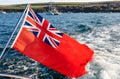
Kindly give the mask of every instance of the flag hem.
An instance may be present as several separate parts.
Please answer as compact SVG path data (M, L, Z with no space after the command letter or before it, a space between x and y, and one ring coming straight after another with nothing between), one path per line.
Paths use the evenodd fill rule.
M11 46L12 49L16 41L22 30L23 26L23 25L25 22L25 20L27 16L29 9L28 11L29 7L28 6L27 11L25 17L22 24L20 29L19 32L18 32L16 37L13 42Z

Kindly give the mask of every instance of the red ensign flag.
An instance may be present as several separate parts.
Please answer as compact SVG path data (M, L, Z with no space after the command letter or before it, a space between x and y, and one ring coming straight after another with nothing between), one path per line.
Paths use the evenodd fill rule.
M94 52L87 46L85 44L81 44L75 40L64 33L60 31L51 25L47 20L36 13L30 8L28 8L26 15L25 20L14 42L12 46L12 48L16 49L17 50L27 56L39 62L44 65L65 75L72 78L75 77L79 77L85 74L86 73L85 69L85 65L91 60Z

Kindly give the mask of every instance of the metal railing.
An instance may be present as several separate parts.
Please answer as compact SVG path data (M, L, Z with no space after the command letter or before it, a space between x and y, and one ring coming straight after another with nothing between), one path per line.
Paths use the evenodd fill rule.
M27 77L15 75L7 74L3 73L0 73L0 76L5 77L15 78L20 79L34 79L36 78Z

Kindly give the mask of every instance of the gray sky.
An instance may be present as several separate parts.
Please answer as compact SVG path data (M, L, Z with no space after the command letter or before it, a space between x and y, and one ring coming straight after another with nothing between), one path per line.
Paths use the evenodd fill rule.
M50 2L50 1L55 2L94 2L107 1L115 1L115 0L0 0L0 5L6 5L19 4L32 3L37 3ZM117 1L120 1L120 0L116 0Z

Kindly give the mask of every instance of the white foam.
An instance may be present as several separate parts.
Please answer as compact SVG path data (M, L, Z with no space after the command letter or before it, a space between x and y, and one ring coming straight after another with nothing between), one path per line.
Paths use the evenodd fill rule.
M86 34L76 35L76 39L81 42L82 40L82 43L87 43L88 45L89 46L94 50L95 54L94 59L93 57L93 62L88 65L87 68L89 71L89 73L88 74L83 76L84 77L76 78L79 79L120 79L120 34L119 30L120 32L120 28L117 24L116 26L102 27L94 27L92 32L88 34Z

